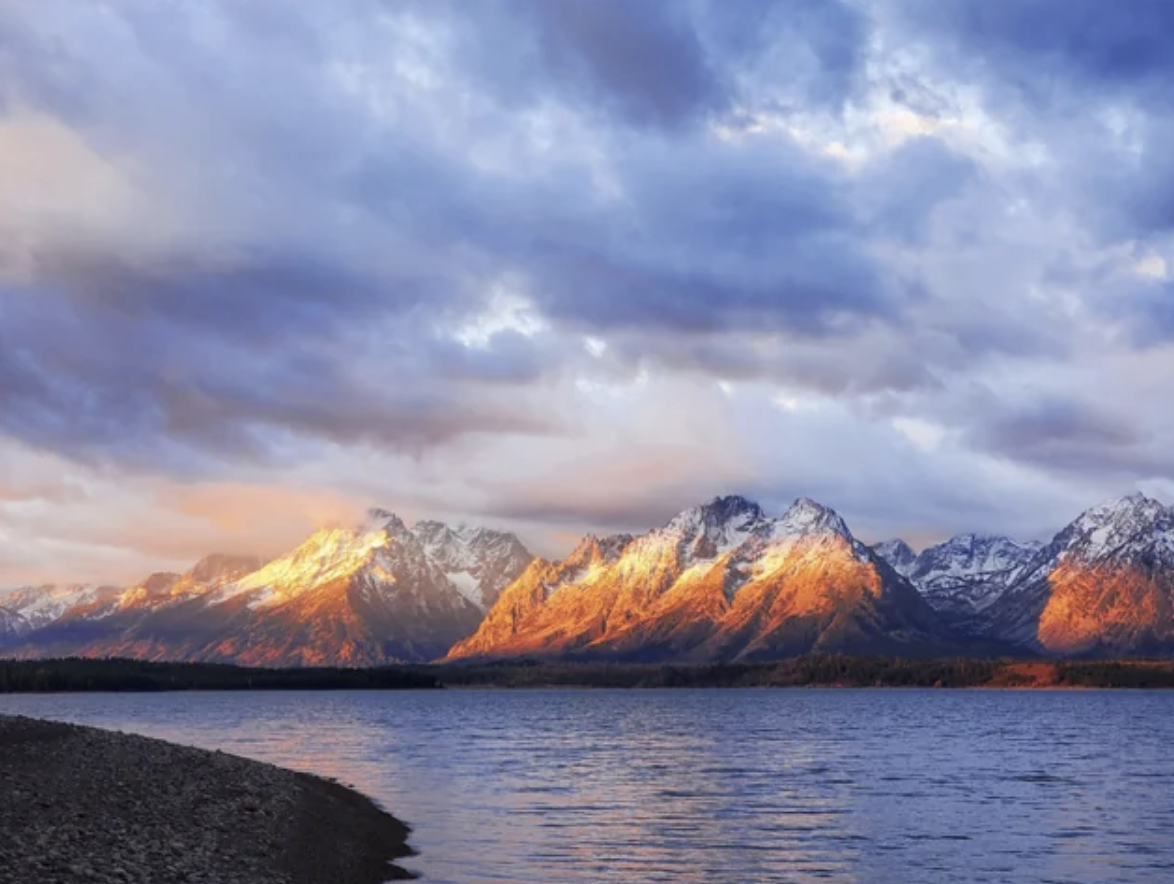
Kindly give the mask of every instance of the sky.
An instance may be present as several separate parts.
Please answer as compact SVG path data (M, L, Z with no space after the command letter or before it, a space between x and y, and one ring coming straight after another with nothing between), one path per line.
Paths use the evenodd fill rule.
M640 0L341 0L313 4L266 0L0 0L0 584L70 579L130 582L155 569L182 569L209 551L279 554L317 527L356 520L367 507L514 530L538 554L564 554L583 531L643 530L717 494L743 493L777 514L799 495L833 506L863 540L902 536L918 547L966 530L1045 539L1087 506L1137 490L1174 500L1174 4L1164 0Z

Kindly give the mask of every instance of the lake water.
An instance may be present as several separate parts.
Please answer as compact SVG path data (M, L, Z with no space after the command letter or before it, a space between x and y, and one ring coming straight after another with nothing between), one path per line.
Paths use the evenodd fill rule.
M219 749L339 779L369 794L414 827L412 843L421 854L405 864L434 884L601 882L911 884L954 882L1174 882L1174 693L850 690L496 691L0 696L0 710L133 731L178 742Z

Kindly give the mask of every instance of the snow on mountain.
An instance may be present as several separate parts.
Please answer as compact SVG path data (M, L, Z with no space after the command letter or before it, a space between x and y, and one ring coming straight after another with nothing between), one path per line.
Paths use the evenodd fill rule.
M663 539L682 545L682 552L692 559L713 559L742 544L754 531L762 528L767 520L759 505L737 495L716 498L708 504L687 509L674 518L662 530L651 532L648 536L655 539Z
M394 559L397 536L402 539L407 530L396 517L374 511L366 522L355 528L328 528L317 531L291 552L271 561L263 567L235 582L222 585L219 591L206 600L208 604L220 603L239 596L247 596L249 608L258 608L287 601L315 588L362 572L377 581L388 569L389 559Z
M151 574L146 580L123 591L117 598L116 607L121 610L149 608L168 603L170 599L170 591L181 578L180 574L165 572Z
M907 577L935 609L945 614L957 616L974 615L988 607L1019 578L1034 559L1040 548L1040 544L1015 542L1004 537L972 534L964 534L927 548L919 555L900 540L877 545L873 549L897 571Z
M120 612L156 610L210 594L256 571L265 565L265 560L257 556L214 554L203 558L184 574L162 572L153 574L140 583L125 590L118 597L117 608Z
M907 577L917 560L917 553L904 541L900 539L896 539L872 545L872 550L900 574Z
M1174 653L1174 510L1142 494L1135 494L1088 509L1055 536L1050 544L1040 549L1018 579L987 612L987 632L1051 654L1112 656Z
M361 525L318 530L291 552L238 579L193 600L194 607L168 609L168 627L180 612L203 624L200 642L187 641L183 652L186 659L223 660L252 665L373 665L400 660L428 660L442 655L452 643L474 631L482 613L465 598L413 532L394 513L373 509ZM146 621L136 630L139 647L156 648L152 621Z
M808 498L803 497L798 499L782 516L771 523L771 535L775 538L794 538L812 534L834 535L844 539L855 545L857 542L842 519L835 511Z
M915 651L920 643L937 641L940 627L931 610L905 580L882 574L872 553L857 541L837 513L809 499L800 499L779 518L768 518L757 504L739 497L725 497L684 511L662 527L634 539L609 544L611 555L604 558L599 542L591 538L562 563L536 561L517 582L507 587L474 636L452 648L450 658L528 655L647 659L769 659L813 650L902 648Z
M158 573L129 588L30 588L9 593L17 616L27 610L36 620L25 636L5 640L11 650L22 656L75 654L132 656L148 659L220 660L255 665L371 665L399 660L427 660L442 656L455 641L472 633L483 616L479 604L492 603L500 589L524 570L531 557L513 535L465 526L451 529L438 523L423 523L412 531L393 513L374 509L360 526L319 530L286 555L269 562L246 556L208 556L183 575Z
M411 530L423 545L426 555L439 565L461 594L484 612L495 603L502 589L519 576L533 558L515 535L484 528L459 525L454 528L437 521L425 520L415 524Z
M160 572L128 588L82 584L0 589L0 643L15 656L122 655L150 659L218 660L257 665L374 665L390 661L523 655L636 660L759 660L815 651L900 654L964 652L971 638L1054 655L1174 655L1174 509L1139 494L1086 510L1044 547L991 536L961 535L916 554L901 540L863 547L836 512L804 497L775 518L744 497L726 496L687 510L642 536L587 537L561 562L533 559L513 534L424 520L409 529L395 514L376 509L361 526L320 530L286 555L267 563L247 556L209 556L183 575Z
M30 630L39 629L52 623L74 609L101 606L116 599L123 592L119 587L88 584L68 584L58 585L48 584L39 586L28 586L0 591L0 605L19 615L28 625Z
M31 627L25 618L13 610L0 606L0 640L7 640L21 636L28 632Z
M1174 510L1140 493L1136 493L1089 509L1063 530L1056 539L1060 559L1078 559L1087 565L1103 561L1137 561L1143 558L1163 567L1174 567Z

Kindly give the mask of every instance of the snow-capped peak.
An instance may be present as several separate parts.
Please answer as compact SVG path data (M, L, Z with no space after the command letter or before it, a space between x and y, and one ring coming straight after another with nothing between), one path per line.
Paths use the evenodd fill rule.
M851 534L841 517L833 510L805 497L801 497L794 502L781 518L775 521L772 532L775 537L800 536L815 533L832 534L851 539Z
M634 540L631 534L619 534L600 537L594 534L587 534L563 562L569 566L586 568L593 565L614 563Z
M1174 511L1156 500L1138 492L1125 497L1093 507L1083 513L1057 536L1058 553L1066 558L1071 556L1090 561L1120 554L1128 555L1133 551L1151 547L1174 560Z
M660 538L678 542L690 558L711 559L738 546L767 522L761 507L756 503L736 495L715 498L706 504L685 510L672 519L659 533Z
M89 584L68 584L19 587L0 593L0 605L17 614L33 629L38 629L55 621L72 609L100 605L117 598L122 591L120 587Z
M26 619L17 612L4 607L0 607L0 639L8 639L18 637L30 631L32 627Z
M407 532L407 527L401 518L391 511L376 507L368 510L365 519L360 525L358 529L360 533L367 534L377 532L387 532L398 534Z
M720 533L727 530L738 530L751 526L764 518L763 511L757 503L736 495L716 497L708 503L686 509L670 520L665 530L685 535Z
M971 533L958 535L915 554L905 543L896 541L875 545L874 551L911 582L936 610L966 615L982 610L994 603L1031 565L1040 547L1035 543L1019 543L1004 537Z
M917 560L917 554L903 539L898 538L878 543L872 546L874 552L900 574L907 576L915 565Z
M422 545L426 555L437 564L461 594L484 612L490 608L504 587L521 573L533 557L514 534L462 523L454 527L435 520L422 520L412 527L411 532Z

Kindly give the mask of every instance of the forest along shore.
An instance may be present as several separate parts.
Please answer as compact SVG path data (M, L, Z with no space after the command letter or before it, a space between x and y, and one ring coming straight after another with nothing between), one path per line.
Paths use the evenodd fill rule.
M390 862L412 854L407 845L408 827L359 794L336 783L262 763L132 735L20 717L0 717L0 883L44 882L118 884L167 882L238 884L368 884L413 877Z
M695 664L520 660L470 661L442 665L406 664L368 669L311 668L267 669L200 663L170 663L115 659L0 660L0 695L7 693L312 690L433 690L447 688L549 688L560 687L615 688L822 687L1035 688L1048 689L1093 688L1174 689L1174 660L1078 660L902 659L832 655L810 655L771 662Z

